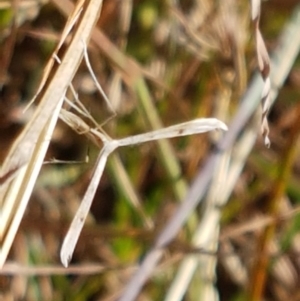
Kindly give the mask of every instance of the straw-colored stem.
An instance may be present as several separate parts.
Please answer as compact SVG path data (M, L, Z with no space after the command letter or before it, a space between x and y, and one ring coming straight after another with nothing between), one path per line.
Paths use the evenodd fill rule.
M294 142L298 140L300 132L300 118L293 124L283 156L279 166L278 167L278 175L271 189L271 193L267 207L267 211L270 216L274 216L274 219L279 214L280 202L283 197L287 183L296 156L298 144ZM255 260L249 285L249 294L248 301L255 301L262 300L264 291L267 274L267 271L269 263L269 245L275 234L276 225L273 223L266 227L266 228L259 239L256 254L259 254ZM300 106L298 106L296 115L300 117Z

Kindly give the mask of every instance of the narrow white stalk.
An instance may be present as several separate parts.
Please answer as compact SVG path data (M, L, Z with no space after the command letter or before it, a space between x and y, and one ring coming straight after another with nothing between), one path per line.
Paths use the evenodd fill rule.
M85 62L92 78L96 86L96 87L101 95L105 101L109 109L115 114L114 108L112 106L107 96L101 86L97 80L97 79L94 73L91 65L89 59L88 55L87 48L86 44L83 41L84 53L83 51Z

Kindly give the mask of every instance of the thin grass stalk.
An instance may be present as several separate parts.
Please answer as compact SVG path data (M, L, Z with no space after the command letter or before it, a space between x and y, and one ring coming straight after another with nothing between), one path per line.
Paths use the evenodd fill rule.
M193 276L197 268L201 270L203 274L209 260L209 256L205 255L190 255L186 256L181 264L173 281L164 299L166 301L171 301L182 300L190 285ZM203 248L209 252L215 253L216 249L211 246L215 243L212 239L218 231L218 224L220 217L220 210L216 210L216 208L211 208L206 211L204 216L197 228L194 232L192 240L192 245L199 248ZM202 289L205 284L202 280L198 285ZM203 292L201 292L201 296L203 297Z
M280 162L280 166L278 166L278 176L271 189L271 194L268 201L267 210L268 214L275 217L278 216L280 208L280 202L284 195L287 182L293 167L293 164L295 160L298 149L298 143L294 142L299 140L300 132L300 105L296 109L299 117L293 125L291 131L285 150ZM276 224L269 224L258 240L257 250L256 254L260 254L256 258L254 263L249 285L248 301L253 301L262 300L266 281L268 267L270 258L269 253L269 246L275 234Z
M222 192L224 199L228 200L230 196L244 167L247 159L256 142L260 115L258 110L253 117L253 118L249 125L244 131L240 138L236 142L235 146L232 152L230 163L230 167L227 179L227 183Z
M12 276L16 275L33 276L40 276L63 275L90 275L103 273L109 271L118 271L120 272L124 270L133 272L137 267L131 266L107 265L96 263L89 263L76 265L72 265L67 268L63 267L60 265L37 265L33 266L18 264L10 262L7 262L0 271L0 275Z
M132 0L125 0L121 2L119 10L120 18L120 24L119 29L122 34L118 46L121 51L126 51L127 39L130 28L132 16L132 7L133 5ZM121 101L122 78L120 72L115 72L112 76L110 88L109 93L109 97L115 110L117 111L120 105Z
M202 228L210 228L212 233L211 234L208 245L213 249L212 251L216 252L218 248L219 240L220 223L221 215L221 208L226 204L227 200L222 193L227 183L227 179L229 171L229 164L231 156L231 150L227 150L221 157L216 169L205 202L207 209L204 216L208 216L211 220L205 224L203 223ZM200 263L202 267L198 270L201 276L201 280L203 283L206 289L202 294L201 290L199 293L202 297L202 300L206 300L207 295L206 295L209 291L211 295L216 301L219 297L215 285L215 279L216 257L212 256L207 258L201 258L202 264ZM201 240L201 233L198 233L198 241ZM201 248L206 248L204 243ZM210 278L210 281L206 280ZM215 217L214 219L211 217Z
M175 196L177 200L181 200L185 196L187 189L187 184L182 177L181 169L172 147L170 143L166 140L158 140L158 146L160 155L160 159L165 167L167 173L172 182L173 191ZM134 88L139 99L139 105L145 119L149 124L151 128L155 130L163 128L163 125L160 119L157 111L153 103L153 100L149 92L148 88L144 79L140 78L141 79L137 79Z

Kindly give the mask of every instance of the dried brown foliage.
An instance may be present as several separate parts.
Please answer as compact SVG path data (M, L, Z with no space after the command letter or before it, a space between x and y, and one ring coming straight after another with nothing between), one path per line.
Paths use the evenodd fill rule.
M224 300L242 299L255 300L297 300L299 295L299 240L298 229L299 169L298 150L300 110L297 101L299 97L298 55L300 46L299 27L299 9L294 1L288 1L284 7L277 1L260 2L218 1L152 1L104 0L100 19L94 24L101 1L72 1L66 0L38 1L0 1L0 37L1 69L0 124L1 165L0 177L1 264L8 258L1 270L0 285L0 299L53 300L78 299L119 300L216 300L218 295ZM229 131L159 141L110 151L129 142L120 138L157 130L185 121L204 117L214 117L226 122ZM88 199L82 204L88 216L79 215L81 233L70 266L66 269L60 264L59 253L70 224L82 201ZM107 166L97 165L96 158L104 144L105 161L110 154ZM89 35L86 62L80 63ZM141 136L134 136L131 144L139 143ZM24 110L32 98L36 99L24 114ZM66 266L70 257L68 253L63 261ZM260 125L264 140L258 134ZM177 129L180 136L187 131ZM83 24L88 26L83 34Z

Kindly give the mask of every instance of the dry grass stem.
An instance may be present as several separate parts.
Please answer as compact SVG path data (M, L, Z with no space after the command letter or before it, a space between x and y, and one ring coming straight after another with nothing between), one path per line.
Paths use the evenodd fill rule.
M31 194L32 190L40 169L52 135L66 91L74 75L81 60L83 53L82 41L87 42L100 11L102 1L94 0L87 5L82 1L80 1L67 23L60 43L55 51L55 55L76 21L78 21L78 26L69 45L61 64L57 68L55 75L49 83L41 98L40 102L32 118L16 141L14 143L1 169L0 179L2 179L2 184L0 188L0 198L2 207L9 203L14 207L18 208L18 214L11 216L11 210L5 213L10 214L1 226L1 239L2 245L0 255L0 267L4 264L7 255ZM50 73L53 64L53 60L50 60L40 86L38 93L44 87L46 79ZM8 191L18 191L17 195L13 195ZM2 210L1 209L1 223L4 219ZM9 195L10 199L6 199ZM6 232L8 236L4 236Z

